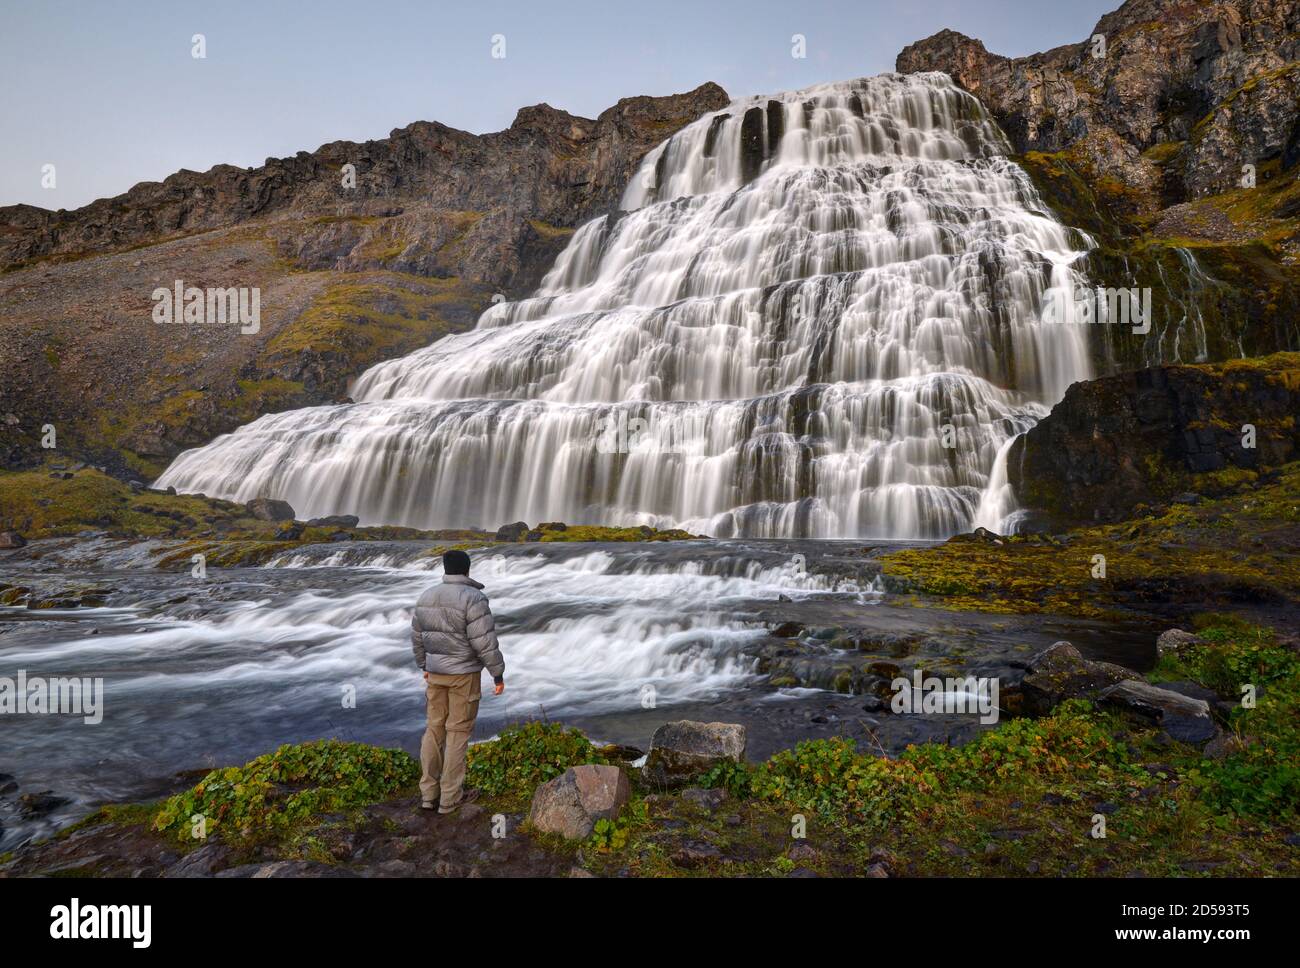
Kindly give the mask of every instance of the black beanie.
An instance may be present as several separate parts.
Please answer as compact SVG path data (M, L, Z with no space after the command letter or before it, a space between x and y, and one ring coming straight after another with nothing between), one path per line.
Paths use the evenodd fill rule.
M448 575L457 575L468 576L470 568L470 558L463 550L453 549L444 553L443 557L444 573Z

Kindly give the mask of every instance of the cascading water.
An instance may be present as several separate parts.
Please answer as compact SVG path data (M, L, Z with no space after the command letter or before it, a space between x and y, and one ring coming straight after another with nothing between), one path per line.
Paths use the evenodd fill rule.
M272 414L176 459L157 484L242 501L266 494L290 501L302 517L354 512L364 521L430 528L527 521L678 526L719 536L934 538L1005 520L1014 505L1002 465L1009 441L1037 421L1070 383L1090 375L1084 328L1042 321L1048 290L1069 301L1084 281L1075 266L1089 241L1052 218L977 101L941 74L890 75L741 100L681 130L646 156L618 211L579 228L533 298L488 309L475 330L366 371L352 390L357 403Z

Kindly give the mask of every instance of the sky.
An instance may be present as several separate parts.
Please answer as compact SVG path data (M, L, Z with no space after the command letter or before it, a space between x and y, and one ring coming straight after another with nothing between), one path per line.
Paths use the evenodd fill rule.
M736 97L891 71L897 54L906 45L947 27L981 39L991 52L1017 56L1087 39L1099 17L1120 0L661 0L649 4L610 0L463 0L453 3L430 0L0 0L0 205L25 203L51 209L74 208L184 168L202 172L220 163L249 167L333 141L378 139L416 120L434 120L478 134L507 128L520 107L541 102L591 118L624 96L681 93L712 79ZM792 57L792 35L806 37L806 57ZM193 57L195 34L202 34L206 57ZM493 57L494 36L504 38L504 57Z

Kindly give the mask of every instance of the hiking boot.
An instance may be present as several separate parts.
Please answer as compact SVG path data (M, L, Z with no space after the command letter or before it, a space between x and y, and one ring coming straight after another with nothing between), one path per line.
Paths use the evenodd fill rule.
M438 809L439 803L437 800L425 800L421 802L420 806L422 810L431 811Z
M437 811L441 814L451 814L466 804L474 802L478 799L480 792L477 788L466 788L463 792L461 800L451 806L445 807L440 806Z

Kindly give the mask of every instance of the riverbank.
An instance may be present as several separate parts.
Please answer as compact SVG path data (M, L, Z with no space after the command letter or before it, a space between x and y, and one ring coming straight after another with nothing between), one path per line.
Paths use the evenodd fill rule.
M757 764L719 764L683 790L656 789L626 759L639 751L593 745L577 731L533 721L505 731L500 739L473 747L469 780L484 792L480 801L447 818L417 810L414 761L405 753L334 741L285 748L239 769L216 770L179 795L157 803L105 807L51 840L21 849L0 861L0 876L957 876L1294 876L1300 873L1296 756L1300 749L1300 657L1267 630L1218 615L1201 619L1198 643L1166 658L1148 679L1168 683L1173 676L1211 690L1225 688L1218 671L1227 666L1256 680L1257 706L1227 713L1221 742L1210 748L1181 743L1143 718L1073 697L1039 719L1012 718L963 747L927 743L886 759L840 738L809 742ZM617 763L631 776L633 795L618 817L579 842L533 831L525 816L536 785L579 763ZM204 839L191 836L198 816L209 818Z
M978 532L940 544L706 539L630 529L538 528L440 533L259 520L240 505L131 489L87 468L7 483L37 509L50 488L82 487L116 510L111 524L64 517L0 560L5 666L103 677L114 716L97 729L25 716L8 725L23 754L13 777L0 781L0 822L22 845L5 863L7 873L174 874L185 870L330 874L748 875L810 874L1295 874L1295 682L1299 464L1260 472L1218 497L1178 499L1120 523L1018 537ZM522 784L490 796L463 818L442 825L416 812L408 777L422 710L405 677L404 610L451 545L472 547L519 669L505 707L484 704L480 741L529 721L562 721L601 741L644 748L658 725L675 719L738 722L749 731L751 764L694 781L706 794L656 789L633 781L637 797L597 843L571 844L524 834L496 847L491 817L520 833L532 788ZM331 748L343 763L358 750L402 746L386 763L406 779L330 809L307 828L243 844L213 838L200 853L151 829L164 797L191 788L206 770L328 735L348 744ZM1075 643L1083 661L1114 663L1155 682L1211 691L1219 744L1189 745L1117 708L1043 707L1043 689L1025 689L1035 656L1059 638ZM889 707L893 679L917 674L997 679L1004 719L994 726L961 714L895 715ZM1199 624L1207 646L1194 659L1158 659L1154 640L1167 627ZM1227 711L1242 680L1258 686L1258 709ZM597 755L585 741L549 762L552 771ZM49 744L84 752L83 766L51 764ZM547 742L524 744L522 774L540 783L533 757ZM1080 823L1104 816L1111 832L1100 845ZM806 842L789 840L795 811L810 825ZM206 554L211 569L201 581L191 573L192 554ZM338 689L352 686L361 702L342 714ZM1094 575L1095 555L1106 556L1106 577ZM283 527L302 528L294 539L274 540ZM1234 615L1198 618L1208 607Z

